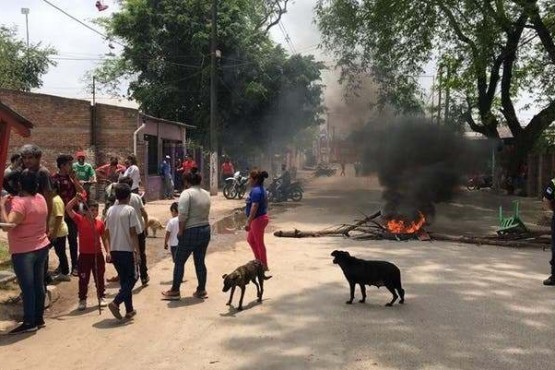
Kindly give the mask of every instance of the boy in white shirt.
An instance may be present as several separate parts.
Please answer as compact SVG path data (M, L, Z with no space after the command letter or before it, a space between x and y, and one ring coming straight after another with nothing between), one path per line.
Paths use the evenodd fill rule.
M178 240L177 235L179 230L178 211L178 202L173 202L170 207L170 210L172 217L168 222L166 226L166 233L164 243L164 249L167 250L169 245L173 260L175 257L175 251L178 244Z

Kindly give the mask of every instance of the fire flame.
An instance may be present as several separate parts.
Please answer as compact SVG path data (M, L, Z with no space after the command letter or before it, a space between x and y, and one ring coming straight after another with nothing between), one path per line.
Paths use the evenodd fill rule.
M420 218L417 220L409 223L399 219L392 219L387 222L387 228L391 233L398 234L408 234L415 233L422 228L426 221L424 215L419 211Z

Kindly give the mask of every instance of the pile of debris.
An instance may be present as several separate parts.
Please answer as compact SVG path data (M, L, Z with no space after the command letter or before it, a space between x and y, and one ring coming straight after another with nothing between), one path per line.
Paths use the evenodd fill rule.
M425 231L426 222L423 215L420 220L408 222L401 220L383 219L381 210L369 216L365 216L362 220L358 220L351 224L346 224L318 231L304 231L296 229L289 231L275 231L273 236L280 237L298 238L315 237L345 237L354 240L382 240L405 241L411 240L428 241L444 241L482 245L493 245L511 247L541 247L545 249L550 246L551 240L543 231L531 231L520 226L513 229L501 228L497 235L476 237L472 236L459 236Z

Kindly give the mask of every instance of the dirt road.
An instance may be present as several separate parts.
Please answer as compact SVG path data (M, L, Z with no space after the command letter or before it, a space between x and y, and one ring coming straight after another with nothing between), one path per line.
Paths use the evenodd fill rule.
M245 298L246 310L239 312L225 305L228 296L221 292L221 275L252 258L249 247L243 240L208 256L209 279L208 284L209 298L203 301L190 297L196 284L191 260L186 267L186 282L182 287L182 300L178 302L160 301L160 291L167 289L171 279L171 262L166 258L151 269L152 279L149 288L136 289L135 304L139 313L134 321L122 324L113 319L108 310L99 315L93 308L84 312L69 312L47 321L47 327L30 336L0 337L0 369L149 369L341 369L416 369L531 369L550 368L555 358L553 339L555 335L555 289L543 287L540 281L546 276L548 255L540 250L520 250L429 242L356 242L339 238L301 239L279 239L267 234L267 240L271 279L267 281L264 303L255 303L255 288L249 285ZM379 207L379 190L375 181L367 178L335 178L317 179L310 185L302 205L273 215L272 228L290 228L317 229L336 224L352 222L359 209L367 213ZM389 260L401 267L407 304L384 307L391 297L387 290L370 288L367 304L346 305L348 287L338 266L332 265L329 253L335 249L343 249L363 258ZM460 228L472 221L461 215ZM458 219L450 214L442 222Z

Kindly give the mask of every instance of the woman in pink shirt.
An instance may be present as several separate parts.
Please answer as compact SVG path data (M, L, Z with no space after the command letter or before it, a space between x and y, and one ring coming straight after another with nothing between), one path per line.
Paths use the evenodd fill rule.
M48 212L45 198L37 193L38 185L37 173L25 168L16 179L16 183L19 189L19 193L8 201L7 197L3 197L0 201L0 221L10 224L1 228L8 233L9 249L15 273L22 292L24 312L24 319L21 325L11 331L10 334L17 334L36 331L40 327L44 327L45 323L43 318L45 295L44 275L46 258L48 254L50 244L47 234L47 220Z

